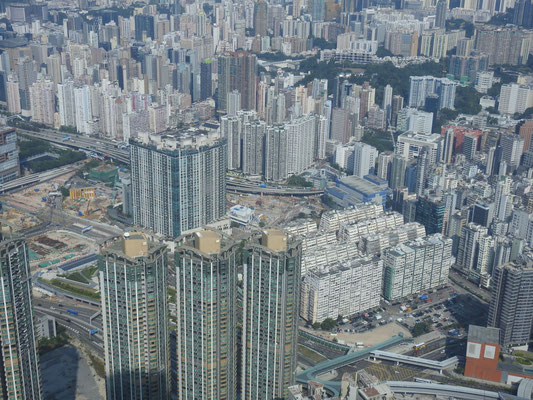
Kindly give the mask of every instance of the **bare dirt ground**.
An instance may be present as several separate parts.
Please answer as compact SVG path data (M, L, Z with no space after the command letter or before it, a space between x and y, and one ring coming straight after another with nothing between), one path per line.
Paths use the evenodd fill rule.
M302 328L311 333L322 337L328 340L332 340L335 338L341 343L349 345L354 345L357 343L363 343L365 347L375 345L384 341L402 332L405 338L410 338L411 336L410 332L405 328L393 322L362 333L350 333L340 332L334 335L328 332L310 330L306 328Z

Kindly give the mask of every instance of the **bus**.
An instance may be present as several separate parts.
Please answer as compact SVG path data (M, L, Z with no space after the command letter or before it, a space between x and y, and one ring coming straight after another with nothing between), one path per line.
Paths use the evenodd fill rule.
M415 344L413 347L414 350L420 350L426 347L425 343L424 342L420 342L422 343Z
M93 226L92 225L88 225L84 227L83 227L81 231L82 235L83 234L91 230L92 230Z

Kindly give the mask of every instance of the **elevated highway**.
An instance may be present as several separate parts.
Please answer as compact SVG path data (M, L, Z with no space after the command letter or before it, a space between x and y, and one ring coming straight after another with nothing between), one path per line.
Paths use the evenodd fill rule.
M441 374L443 369L448 369L453 368L459 363L459 359L455 356L442 361L437 361L423 358L419 357L408 356L400 354L378 350L370 352L370 357L374 359L374 360L378 359L396 362L397 363L412 365L424 368L438 370Z
M317 376L326 372L340 368L365 358L371 353L376 350L384 349L395 345L404 340L403 335L397 335L385 341L376 345L351 353L342 356L331 360L324 361L312 367L307 369L296 376L297 383L306 384L310 381L316 381L323 384L325 389L331 393L332 393L333 397L338 397L340 393L341 383L340 381L330 381L318 379Z

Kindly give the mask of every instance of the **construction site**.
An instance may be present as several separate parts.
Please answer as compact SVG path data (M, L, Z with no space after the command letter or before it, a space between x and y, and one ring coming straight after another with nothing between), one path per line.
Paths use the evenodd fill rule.
M65 262L73 260L97 251L97 245L84 237L67 231L51 231L46 233L32 238L28 240L28 245L30 260L30 266L32 270L40 270L53 268Z
M302 216L310 217L319 216L325 208L318 197L315 198L311 197L303 199L298 197L277 196L273 196L250 194L243 194L227 193L226 197L227 201L227 207L230 208L235 205L239 205L254 209L256 219L261 225L270 226L277 224L283 223Z

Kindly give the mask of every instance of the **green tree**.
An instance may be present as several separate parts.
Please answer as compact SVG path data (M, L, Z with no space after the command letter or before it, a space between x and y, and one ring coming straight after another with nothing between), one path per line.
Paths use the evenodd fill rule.
M313 323L312 327L314 328L312 329L319 330L321 328L321 324L319 322L315 322L316 323Z
M336 321L330 318L326 318L321 324L321 329L327 331L331 331L336 325Z
M431 331L431 323L425 322L418 322L420 323L416 323L412 329L412 333L413 337L416 337L422 335Z
M306 180L303 176L299 175L292 175L287 181L287 185L291 186L302 187L312 187L313 185L312 183Z
M456 90L455 103L455 108L458 112L471 115L475 115L479 113L482 108L479 102L482 96L483 95L476 91L473 87L469 86L458 86Z

